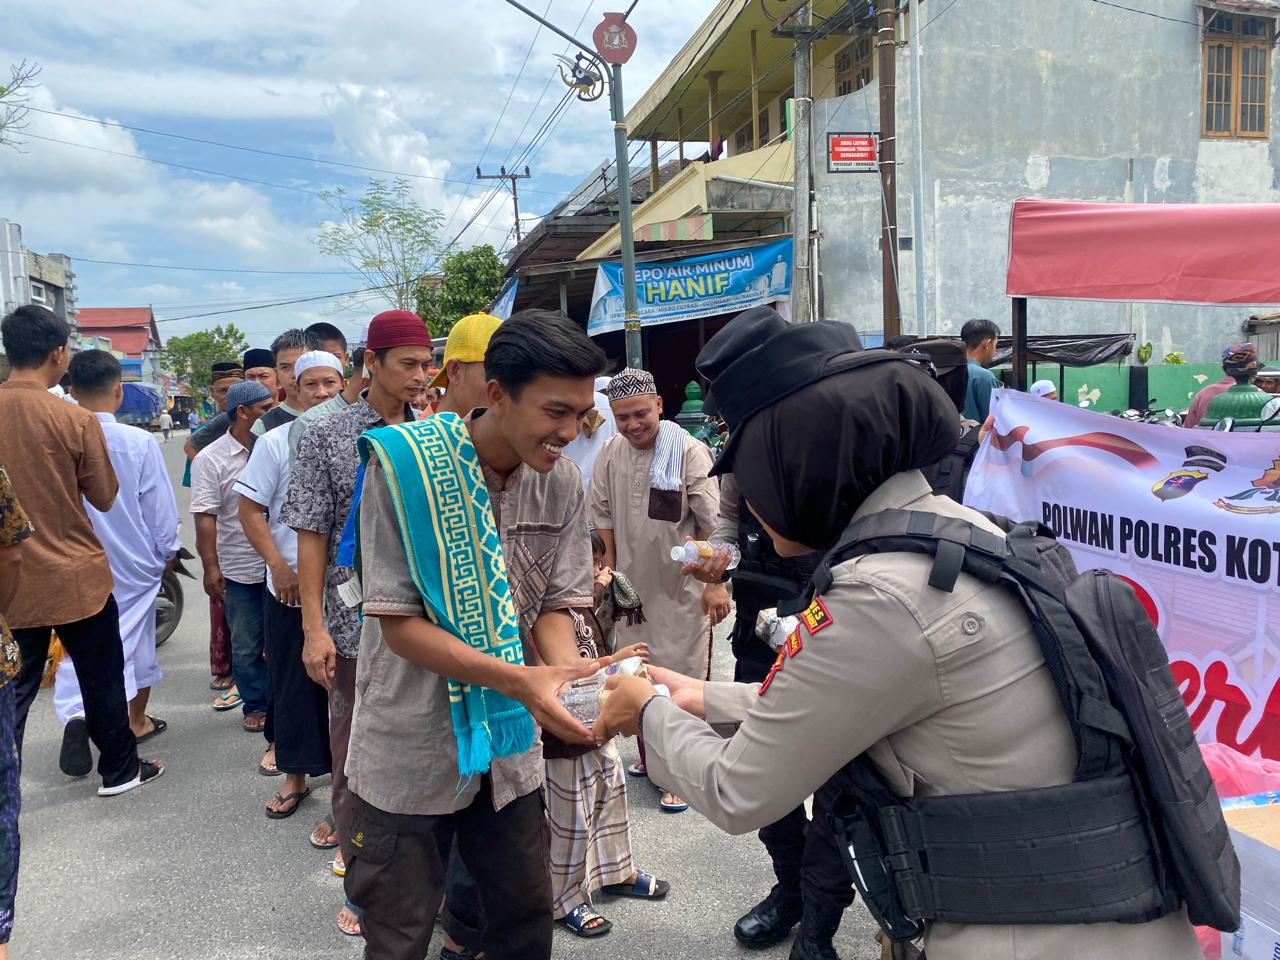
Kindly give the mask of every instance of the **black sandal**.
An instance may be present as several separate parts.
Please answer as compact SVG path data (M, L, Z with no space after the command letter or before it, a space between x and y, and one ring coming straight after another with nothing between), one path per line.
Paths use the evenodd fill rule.
M639 899L658 900L664 899L670 889L669 882L658 879L642 871L637 871L636 879L631 883L613 884L602 887L602 892L611 896L626 897Z
M284 794L277 792L274 799L283 804L293 801L293 805L285 812L266 808L266 815L269 819L280 820L291 817L300 806L302 801L311 793L309 787L302 790Z
M147 719L154 725L152 730L136 738L136 743L140 744L163 733L167 730L168 724L165 720L147 715Z
M611 931L613 924L595 911L590 904L584 902L575 908L557 922L563 927L579 937L587 939L603 936ZM604 921L595 927L588 927L587 924L596 919Z

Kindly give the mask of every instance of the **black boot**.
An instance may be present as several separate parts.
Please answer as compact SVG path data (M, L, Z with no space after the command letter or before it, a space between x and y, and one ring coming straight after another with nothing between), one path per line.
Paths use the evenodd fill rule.
M798 895L784 893L776 884L768 896L738 921L734 929L735 938L746 947L756 949L769 947L785 939L800 920L803 912L801 900Z
M825 911L820 911L810 906L805 909L802 921L790 953L790 960L841 960L833 947L833 938L839 926L841 915L837 912L834 917L827 917Z

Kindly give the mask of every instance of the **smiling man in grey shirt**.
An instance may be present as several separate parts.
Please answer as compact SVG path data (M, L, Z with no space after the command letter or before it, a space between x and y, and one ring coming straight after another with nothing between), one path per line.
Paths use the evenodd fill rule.
M560 705L556 694L565 683L594 669L579 657L570 608L592 605L593 568L579 470L561 454L594 404L592 385L606 358L578 327L559 314L530 310L509 320L494 335L485 358L489 407L467 417L467 426L487 487L524 646L524 666L485 654L428 621L410 570L383 465L371 458L364 480L360 517L363 622L347 773L355 802L346 894L365 911L362 926L369 960L421 960L428 950L446 878L443 854L453 836L475 883L487 922L482 949L491 960L550 958L552 921L546 826L540 792L544 774L540 741L521 753L495 758L486 774L462 780L449 704L449 680L494 689L523 704L537 722L570 743L592 744L592 734Z

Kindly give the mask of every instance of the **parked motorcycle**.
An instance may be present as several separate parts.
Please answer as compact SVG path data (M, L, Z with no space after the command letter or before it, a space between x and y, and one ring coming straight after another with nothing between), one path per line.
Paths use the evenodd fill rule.
M156 640L157 646L163 645L174 633L181 619L184 607L184 593L179 574L195 580L194 575L186 567L182 561L194 559L194 555L182 546L173 570L167 571L162 578L160 591L155 602L156 628Z
M1180 427L1185 417L1186 411L1180 413L1175 411L1171 408L1154 406L1158 403L1158 398L1151 398L1145 410L1133 408L1123 410L1115 409L1110 411L1108 415L1133 422L1150 423L1175 427ZM1078 405L1087 409L1091 407L1091 403L1087 400L1082 402Z

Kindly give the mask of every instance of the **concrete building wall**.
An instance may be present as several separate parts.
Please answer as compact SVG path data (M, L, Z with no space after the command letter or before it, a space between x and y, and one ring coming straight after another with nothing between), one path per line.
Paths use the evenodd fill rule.
M13 310L30 302L27 281L25 250L23 246L21 225L0 218L0 315L6 315Z
M922 169L916 170L910 50L901 49L898 64L898 207L900 234L913 248L900 252L900 288L905 333L956 333L967 317L988 316L1008 330L1010 305L1003 292L1011 202L1023 196L1120 202L1129 194L1136 202L1280 202L1280 80L1272 50L1271 137L1262 141L1201 139L1202 53L1200 30L1191 24L1164 21L1094 4L1038 0L992 0L959 8L919 34ZM843 98L815 102L815 170L826 316L853 321L863 330L880 330L879 180L875 174L827 174L825 131L878 130L878 94L874 86ZM1180 349L1191 361L1213 359L1224 343L1240 338L1240 325L1254 309L1045 301L1030 307L1031 333L1135 332L1162 353ZM1194 22L1198 16L1194 0L1146 0L1151 11ZM919 322L916 306L917 256L925 279ZM913 202L922 203L924 237L915 237Z

